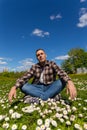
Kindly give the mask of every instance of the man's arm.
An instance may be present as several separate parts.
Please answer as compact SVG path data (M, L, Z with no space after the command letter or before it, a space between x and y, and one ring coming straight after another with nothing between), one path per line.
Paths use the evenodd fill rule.
M70 80L68 80L67 83L67 88L66 86L67 91L67 95L69 92L70 95L70 97L73 101L75 99L77 95L77 91L75 85L74 87L74 83Z
M16 83L15 84L11 89L8 95L8 99L11 104L13 98L16 98L16 89L22 86L27 82L28 82L29 79L33 76L34 72L34 66L32 66L31 69L28 70L21 78L17 79Z
M54 62L52 62L52 65L55 71L59 77L60 79L64 80L67 84L67 93L69 93L72 100L75 99L76 95L77 97L77 92L75 87L74 84L71 79L66 72L62 69Z
M8 95L8 99L10 103L12 103L12 99L13 97L16 98L16 86L13 86L10 91Z

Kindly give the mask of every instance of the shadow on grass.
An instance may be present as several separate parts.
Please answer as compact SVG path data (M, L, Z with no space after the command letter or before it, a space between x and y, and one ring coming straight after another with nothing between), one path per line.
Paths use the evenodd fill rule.
M20 101L16 101L12 103L11 106L12 107L16 106L20 103L22 102Z

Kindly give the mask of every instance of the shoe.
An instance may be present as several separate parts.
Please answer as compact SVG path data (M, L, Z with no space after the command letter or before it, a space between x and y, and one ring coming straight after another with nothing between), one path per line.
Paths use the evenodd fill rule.
M25 103L29 103L30 101L31 96L29 95L25 95L23 99L24 104Z
M23 100L25 104L26 103L31 103L29 104L34 103L32 104L36 103L39 104L40 102L39 98L35 97L30 97L32 96L29 95L25 96Z
M60 93L59 95L58 93L54 98L53 96L53 100L56 101L60 101L61 97Z

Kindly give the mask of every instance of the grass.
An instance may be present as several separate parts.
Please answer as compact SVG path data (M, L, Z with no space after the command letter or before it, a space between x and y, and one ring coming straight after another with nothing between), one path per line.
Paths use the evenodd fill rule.
M74 101L69 100L67 95L66 94L66 89L63 90L61 94L62 98L62 100L57 102L56 103L51 100L49 100L46 102L41 101L40 104L41 105L34 104L32 105L28 104L24 104L22 101L23 95L24 97L23 93L21 93L19 89L17 92L17 97L13 102L12 104L9 104L8 99L8 93L10 89L14 84L17 76L15 77L10 77L0 75L0 130L6 130L6 126L5 128L4 125L4 124L8 123L9 127L7 129L10 130L11 130L14 123L17 127L17 130L21 130L23 125L25 125L27 126L27 130L36 130L36 129L38 125L39 128L37 130L42 130L41 127L41 125L37 124L38 119L41 119L43 122L43 126L45 123L45 121L47 118L52 121L51 122L49 128L52 130L59 130L57 129L66 130L71 130L78 129L74 127L76 123L77 124L79 125L79 130L87 130L87 74L82 74L80 75L70 75L77 89L78 94L77 99L78 100ZM34 111L29 113L23 112L22 109L30 106L35 109L34 110ZM11 110L15 111L13 113L17 112L20 116L21 114L20 118L14 117L16 118L12 118L12 114L9 114L10 109ZM61 122L59 117L56 117L57 112L58 114L62 114L62 118L64 121L63 123ZM69 112L65 115L63 114L64 110L68 111L67 110L67 105L69 108ZM73 115L75 116L75 120L73 121L70 120L71 115ZM52 123L53 119L55 122L56 120L57 126L54 126ZM67 125L66 122L69 121L70 121L70 122L71 124L72 125ZM68 119L65 119L64 115L65 116L66 115ZM75 109L77 110L73 110L73 107L77 108ZM6 118L9 118L9 120L6 120ZM69 103L69 105L65 104L68 103ZM58 109L58 108L60 108L59 112ZM2 118L3 116L3 120ZM64 103L65 102L67 103Z

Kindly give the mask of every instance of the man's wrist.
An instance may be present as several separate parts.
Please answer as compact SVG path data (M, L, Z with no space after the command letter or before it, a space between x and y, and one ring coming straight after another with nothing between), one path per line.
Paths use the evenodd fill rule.
M67 83L71 83L72 81L70 78L67 82Z
M16 89L17 89L17 86L14 85L13 88Z

